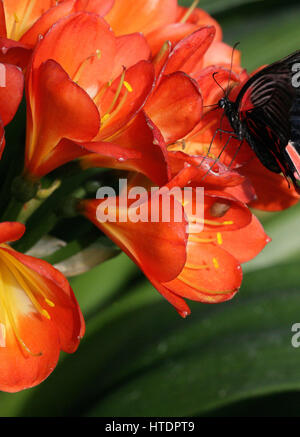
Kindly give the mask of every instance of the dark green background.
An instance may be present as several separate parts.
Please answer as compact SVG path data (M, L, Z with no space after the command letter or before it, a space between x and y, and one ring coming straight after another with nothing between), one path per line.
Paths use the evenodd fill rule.
M168 303L151 287L125 255L114 258L88 273L72 279L71 282L87 321L87 333L77 353L70 356L63 354L55 372L40 386L15 395L0 393L0 416L248 416L281 416L300 415L300 350L291 346L291 325L300 321L300 205L277 214L258 214L273 240L257 258L246 265L243 287L233 301L217 305L191 303L192 315L186 320L181 319ZM250 70L280 58L300 48L300 1L201 0L200 5L215 17L223 27L225 41L231 44L240 41L243 65Z

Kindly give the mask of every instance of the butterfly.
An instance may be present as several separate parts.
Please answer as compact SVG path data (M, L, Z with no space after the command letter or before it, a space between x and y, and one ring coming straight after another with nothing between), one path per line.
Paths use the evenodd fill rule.
M246 140L263 165L272 172L281 173L286 177L291 179L297 191L300 192L300 188L297 183L300 179L300 72L300 49L290 55L261 69L252 76L242 87L234 101L230 100L228 96L230 90L229 86L217 106L223 110L234 132L223 131L220 127L217 131L231 134L242 142Z

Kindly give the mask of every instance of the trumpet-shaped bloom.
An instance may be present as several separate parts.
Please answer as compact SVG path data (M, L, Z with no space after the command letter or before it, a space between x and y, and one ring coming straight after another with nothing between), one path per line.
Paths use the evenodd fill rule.
M114 139L124 133L126 127L140 111L153 87L155 77L153 65L148 61L150 54L148 45L141 34L132 34L117 38L99 15L88 13L77 13L59 21L38 44L34 52L28 74L27 85L28 112L27 117L27 134L25 170L29 178L39 178L55 168L72 159L92 153L103 155L105 162L108 150L108 142L113 144L110 154L116 163L119 157L124 161L128 158L129 151L134 156L142 155L143 151L138 144L133 151L124 150L124 156L114 155L119 146ZM152 144L153 153L157 158L157 144ZM164 161L163 151L160 151L161 160ZM145 159L143 165L148 166ZM144 153L151 153L149 149Z
M37 385L51 373L57 364L60 350L71 353L77 349L80 340L84 333L84 323L82 315L73 293L67 281L63 275L46 262L17 252L10 247L6 242L18 240L24 232L24 225L14 222L5 222L0 224L0 390L14 392Z
M227 51L233 52L230 47L222 56L223 51L214 42L216 35L216 28L211 25L205 25L186 36L175 45L166 44L158 57L154 61L157 79L155 89L145 105L145 111L162 133L167 145L175 143L194 131L200 123L206 111L202 106L203 102L206 106L206 96L201 87L201 83L198 77L204 66L215 60L213 57L217 58L222 64L230 66L231 61ZM234 69L240 71L239 58L235 56L233 60ZM211 78L217 67L212 65L209 70Z
M113 0L62 0L58 1L54 0L2 0L0 4L0 61L20 65L23 69L27 65L33 49L40 37L44 35L54 23L72 13L80 11L94 12L100 15L104 15L109 11L113 4Z
M201 9L179 7L177 0L128 0L125 2L122 0L115 0L114 4L110 11L105 17L117 35L121 35L133 32L142 32L145 36L151 48L152 54L154 57L160 50L165 41L170 41L171 45L174 46L185 37L191 34L203 26L213 26L216 31L214 40L219 43L222 39L222 31L220 25L207 13Z
M182 195L175 194L169 221L165 220L159 214L159 220L152 221L152 207L157 204L154 197L141 199L137 204L129 200L127 210L120 198L113 197L108 200L85 200L79 202L79 211L112 239L142 270L154 286L176 309L184 318L190 311L183 298L209 303L218 303L232 298L241 285L242 277L241 263L249 260L257 255L269 240L261 225L244 204L229 193L218 191L207 190L204 194L203 216L195 216L191 212L195 210L198 200L193 187L193 195L188 209ZM164 188L179 188L189 184L196 174L195 167L189 166L180 171ZM140 212L145 206L149 220L131 222L131 214L135 214L137 207ZM99 208L109 208L108 201L113 205L113 211L118 212L112 217L109 212L105 220L99 219ZM184 208L185 213L178 223L174 218L176 204ZM142 180L137 178L130 186L134 186ZM148 190L150 185L149 181L144 183ZM162 197L162 208L167 198ZM199 223L202 227L198 228Z

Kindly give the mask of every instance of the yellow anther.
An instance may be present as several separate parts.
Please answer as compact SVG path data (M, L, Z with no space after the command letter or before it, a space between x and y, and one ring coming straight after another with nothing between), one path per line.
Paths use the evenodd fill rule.
M45 316L49 321L51 318L48 312L44 309L42 309L41 312L42 315Z
M217 259L218 258L213 258L213 263L215 268L218 269L219 269L219 263Z
M126 71L125 68L124 68L120 78L120 82L119 83L114 97L107 112L107 114L110 114L114 108L117 101L121 93L122 87L124 82L125 76ZM103 119L105 117L104 115Z
M217 295L222 295L227 294L232 292L234 290L219 291L213 290L209 290L198 286L198 285L195 281L191 281L181 275L180 275L176 278L179 280L183 283L196 290L203 293ZM208 299L208 295L206 298Z
M45 297L45 302L51 307L55 307L55 304L50 300L46 298Z
M213 238L209 238L205 239L196 237L195 236L191 236L190 238L189 236L189 241L195 242L198 243L211 243L215 241Z
M110 114L108 113L107 113L101 118L101 122L105 122L106 121L110 118Z
M205 219L196 218L193 222L193 223L197 223L199 224L204 223L205 225L214 226L218 226L231 225L235 222L231 221L227 221L221 222Z
M126 89L130 92L133 92L133 88L132 87L128 82L124 80L124 85Z
M15 14L17 13L12 14L14 15L15 22L17 23L21 22L20 21L17 15Z
M219 231L217 234L217 241L219 245L222 245L223 241L222 235Z
M96 55L99 60L101 57L101 50L99 49L96 50Z
M203 265L197 265L186 263L185 266L185 268L192 270L207 269L208 267L209 266L205 264Z

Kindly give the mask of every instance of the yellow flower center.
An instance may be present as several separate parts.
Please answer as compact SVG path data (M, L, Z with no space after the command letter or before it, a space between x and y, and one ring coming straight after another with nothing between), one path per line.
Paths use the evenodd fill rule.
M7 333L12 331L23 352L26 352L31 355L40 355L42 351L32 352L23 340L19 329L19 325L18 321L20 316L28 316L37 313L49 320L51 319L48 312L40 302L44 302L46 307L54 307L55 305L47 296L49 290L45 291L45 285L37 274L19 261L10 253L4 249L9 249L9 246L2 244L0 246L0 347L6 347Z
M34 23L38 17L33 17L33 11L39 0L28 0L23 2L19 2L19 7L17 7L17 10L11 10L12 7L15 7L15 5L8 5L9 1L4 1L4 6L6 22L7 30L7 37L14 40L18 41ZM39 15L42 15L46 10L41 10ZM53 7L57 2L53 0Z

